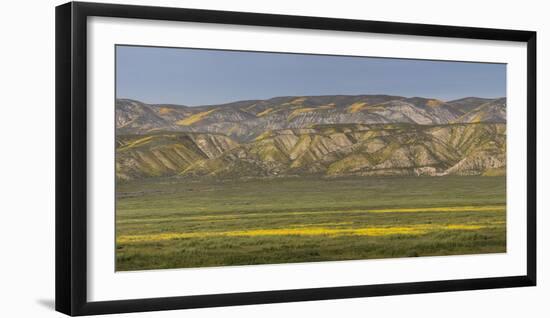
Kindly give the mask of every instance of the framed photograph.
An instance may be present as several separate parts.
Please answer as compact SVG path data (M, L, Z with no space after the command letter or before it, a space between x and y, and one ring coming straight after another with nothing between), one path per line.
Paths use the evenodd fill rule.
M56 309L68 316L453 291L536 285L536 134L536 32L526 31L187 9L72 2L56 7Z

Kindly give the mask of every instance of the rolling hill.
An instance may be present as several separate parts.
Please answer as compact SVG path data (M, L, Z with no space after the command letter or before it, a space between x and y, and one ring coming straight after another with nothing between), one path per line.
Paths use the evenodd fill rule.
M117 151L116 166L117 178L123 180L159 176L201 177L205 176L222 178L291 176L313 174L329 177L353 175L367 176L372 175L501 175L505 173L506 161L506 102L505 98L489 99L470 97L448 102L427 98L408 98L384 95L362 95L354 96L337 95L333 96L278 97L266 100L241 101L227 104L190 107L175 105L153 105L127 99L119 99L116 103Z
M227 104L191 107L171 105L149 104L127 99L118 99L115 105L117 131L122 134L143 134L160 130L218 133L233 137L241 141L250 141L265 131L291 128L300 128L321 124L348 124L352 123L369 124L409 123L425 125L478 122L506 123L506 102L504 98L496 99L468 98L447 102L434 99L416 97L412 98L383 95L361 95L355 96L337 95L331 96L280 97L265 100L241 101Z

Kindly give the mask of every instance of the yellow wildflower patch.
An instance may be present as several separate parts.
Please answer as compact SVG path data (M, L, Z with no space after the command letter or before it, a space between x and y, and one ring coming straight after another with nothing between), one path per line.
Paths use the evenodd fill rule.
M445 229L452 230L476 230L484 228L485 226L478 225L474 225L456 224L446 225Z
M176 124L183 126L188 126L193 124L202 120L206 117L213 112L217 110L218 109L213 109L211 110L194 114L179 121Z
M438 107L442 105L443 103L442 101L435 99L431 99L427 101L426 105L433 108L436 107Z
M306 99L307 98L297 98L293 100L288 102L283 103L280 105L287 106L291 105L295 106L298 106L302 104Z
M360 111L369 105L366 104L368 103L362 102L356 102L358 103L354 103L348 107L348 111L351 113L355 113Z
M121 244L137 242L145 242L192 238L221 237L246 237L269 236L370 236L407 235L421 235L432 231L443 230L479 230L486 226L471 224L454 224L446 225L420 224L418 225L395 227L376 227L354 228L333 228L316 226L312 227L264 229L257 229L230 231L212 232L188 232L162 233L139 235L122 235L117 238L117 243Z
M273 108L267 108L267 109L255 115L258 117L261 117L266 115L273 111Z
M149 136L147 137L141 138L133 141L121 147L120 146L120 150L128 149L134 147L142 145L152 140L153 136Z
M255 138L254 140L257 141L267 138L272 136L272 131L268 130L264 132Z
M159 114L163 115L168 114L174 111L174 109L166 107L161 107L159 110Z
M244 108L241 108L241 110L246 111L248 111L255 107L257 104L255 103L253 104L252 104Z

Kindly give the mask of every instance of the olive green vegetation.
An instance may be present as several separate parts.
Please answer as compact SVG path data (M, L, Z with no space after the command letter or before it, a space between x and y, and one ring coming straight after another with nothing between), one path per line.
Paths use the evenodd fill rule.
M506 252L505 177L469 176L446 176L442 177L364 177L324 178L318 177L272 178L227 181L219 180L195 180L175 178L151 178L117 184L116 223L116 271L135 270L303 262L423 256L490 253ZM395 234L379 236L344 234L299 235L301 229L320 228L324 229L405 228L432 225L433 229L420 234ZM295 229L292 234L223 235L228 232L237 233L267 229ZM184 236L161 236L176 233ZM419 211L402 211L419 207ZM221 235L201 235L214 232ZM449 208L465 207L456 211ZM459 225L464 227L452 228L448 226Z
M143 135L117 135L116 174L118 180L124 181L154 177L210 177L226 179L245 177L268 177L322 175L334 177L353 176L400 176L481 175L500 176L505 175L506 159L506 124L484 123L434 125L402 124L336 124L316 125L306 128L267 130L252 140L243 142L221 134L207 133L157 131Z

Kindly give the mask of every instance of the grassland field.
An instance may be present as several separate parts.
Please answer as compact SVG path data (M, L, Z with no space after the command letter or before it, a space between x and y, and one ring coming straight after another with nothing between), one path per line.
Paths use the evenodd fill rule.
M278 178L224 181L218 180L195 180L176 178L156 178L117 183L116 222L116 271L261 264L446 255L492 253L506 252L506 177L459 176L440 177L351 177L334 179L315 177Z

